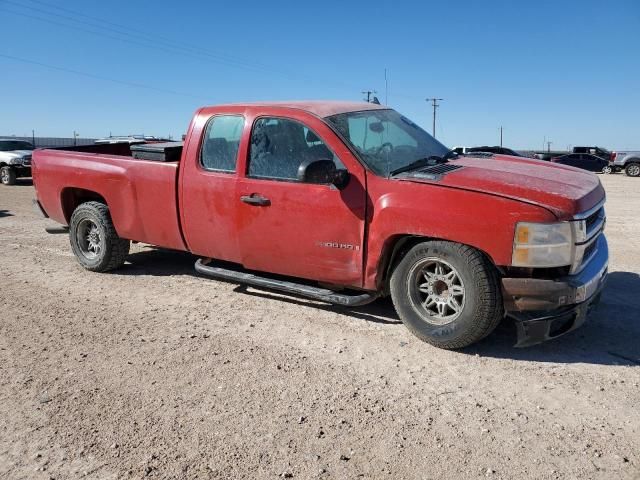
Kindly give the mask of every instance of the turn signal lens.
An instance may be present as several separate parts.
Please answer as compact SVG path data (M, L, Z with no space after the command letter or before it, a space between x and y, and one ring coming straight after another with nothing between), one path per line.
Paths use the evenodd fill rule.
M541 267L545 268L571 265L573 246L574 242L571 225L567 222L549 224L521 222L516 225L512 258L512 265L520 267Z

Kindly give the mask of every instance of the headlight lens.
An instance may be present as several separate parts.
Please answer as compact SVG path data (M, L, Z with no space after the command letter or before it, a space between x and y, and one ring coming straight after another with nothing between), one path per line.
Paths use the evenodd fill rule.
M567 222L549 224L521 222L516 225L512 261L512 265L519 267L540 267L544 268L570 265L572 261L572 255L574 244L571 225Z

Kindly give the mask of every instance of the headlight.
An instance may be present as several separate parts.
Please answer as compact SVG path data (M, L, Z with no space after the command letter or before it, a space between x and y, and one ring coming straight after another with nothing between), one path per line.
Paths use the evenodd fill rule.
M571 225L567 222L549 224L520 222L516 225L512 261L512 265L519 267L556 267L570 265L572 261L572 256L574 245Z

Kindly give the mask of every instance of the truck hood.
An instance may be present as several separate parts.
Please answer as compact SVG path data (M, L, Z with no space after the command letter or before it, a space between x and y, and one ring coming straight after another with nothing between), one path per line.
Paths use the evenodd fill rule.
M440 185L485 193L525 202L543 207L551 211L561 220L569 219L574 215L588 210L604 200L605 192L597 176L589 172L575 168L540 160L502 155L494 155L490 157L462 157L449 163L465 167L453 171L433 180L413 176L411 171L402 179Z

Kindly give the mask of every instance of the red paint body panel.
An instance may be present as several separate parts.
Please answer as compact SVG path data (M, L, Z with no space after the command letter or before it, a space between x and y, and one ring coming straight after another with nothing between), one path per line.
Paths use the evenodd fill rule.
M133 159L129 157L57 150L36 150L34 154L34 161L37 165L34 183L37 188L37 197L48 215L59 223L68 224L71 212L65 212L62 199L66 189L81 189L97 193L106 200L117 232L121 237L168 248L184 250L185 246L180 233L176 199L176 178L178 167L177 163L165 163Z
M509 266L511 258L515 226L518 221L552 222L589 209L604 199L604 191L596 175L573 168L539 161L498 155L488 158L462 158L452 162L466 166L435 180L396 177L391 179L377 177L360 162L322 117L342 112L384 108L373 104L341 102L283 102L206 107L197 111L190 125L179 164L136 160L126 156L39 149L33 156L34 181L38 199L50 217L66 225L71 212L65 211L65 193L70 187L97 193L108 203L116 229L121 237L238 263L248 268L371 290L381 289L385 273L382 268L396 239L407 235L444 239L466 244L483 251L497 266ZM252 124L260 116L283 117L301 122L314 131L340 159L350 173L350 183L343 191L330 186L251 178L246 175ZM200 145L207 121L218 114L242 115L245 119L235 174L206 171L199 166ZM259 194L271 200L270 206L252 206L240 201L241 195Z
M554 212L559 219L567 219L576 214L590 208L604 198L605 192L597 176L584 170L539 160L501 155L496 155L488 158L463 157L453 163L468 166L443 177L440 184L498 195L545 207Z
M546 209L498 196L451 188L435 183L427 187L420 182L386 179L370 175L368 185L369 194L373 201L368 238L368 258L363 286L368 289L378 289L383 276L379 266L382 255L388 254L387 248L397 235L412 235L449 240L473 246L487 254L496 265L510 265L515 228L517 221L551 222L556 220L555 216Z

